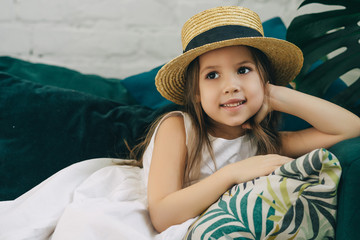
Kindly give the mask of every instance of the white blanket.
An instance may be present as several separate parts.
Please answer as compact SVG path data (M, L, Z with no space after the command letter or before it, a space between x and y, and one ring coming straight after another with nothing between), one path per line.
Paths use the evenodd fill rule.
M25 194L13 201L0 202L0 240L34 239L39 240L45 239L60 240L68 239L87 240L95 239L104 240L117 239L157 240L162 239L177 240L181 239L194 219L189 220L182 224L174 226L159 234L153 229L147 210L146 189L144 183L143 170L137 167L125 166L120 166L113 163L113 159L101 158L81 162L68 167L57 173Z

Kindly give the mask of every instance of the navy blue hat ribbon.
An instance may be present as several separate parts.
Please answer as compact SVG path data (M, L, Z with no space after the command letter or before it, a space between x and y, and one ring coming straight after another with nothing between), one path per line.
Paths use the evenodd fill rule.
M264 37L261 33L256 30L249 27L237 25L223 25L225 26L221 26L213 28L198 35L191 40L188 44L184 52L186 52L192 49L211 43L237 38L254 37Z

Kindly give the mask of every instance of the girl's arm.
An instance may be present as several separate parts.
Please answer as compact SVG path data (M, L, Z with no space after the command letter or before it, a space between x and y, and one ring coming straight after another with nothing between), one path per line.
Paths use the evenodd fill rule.
M281 133L284 155L295 157L302 155L316 148L327 148L343 140L355 137L360 136L360 118L349 111L337 105L316 97L293 90L286 87L280 87L269 84L270 107L274 110L294 115L306 121L314 127L311 128L294 132L283 132Z
M170 117L162 122L155 137L155 143L149 176L148 187L148 207L152 223L156 230L160 232L172 225L179 224L189 219L197 216L205 210L233 185L237 183L245 182L260 176L268 175L278 167L291 160L289 158L277 155L256 156L233 164L228 165L220 169L213 174L197 183L183 189L183 178L187 151L185 142L186 138L183 118L180 116L175 117Z

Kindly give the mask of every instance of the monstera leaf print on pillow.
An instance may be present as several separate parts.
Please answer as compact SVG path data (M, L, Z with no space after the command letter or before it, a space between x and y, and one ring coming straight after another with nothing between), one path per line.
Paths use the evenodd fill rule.
M333 239L335 235L336 205L337 186L341 175L341 169L338 159L331 153L324 149L317 149L278 168L273 174L234 186L215 203L208 208L189 229L184 239L227 239Z

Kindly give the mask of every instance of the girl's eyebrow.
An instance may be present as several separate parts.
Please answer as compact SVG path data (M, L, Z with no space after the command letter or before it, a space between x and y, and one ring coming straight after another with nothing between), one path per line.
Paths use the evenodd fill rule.
M211 65L201 68L200 66L200 75L204 73L203 72L207 71L208 70L216 69L220 67L219 65ZM246 64L250 64L255 65L254 61L252 60L243 60L245 61L241 61L235 64L237 66Z
M245 60L243 61L242 61L238 63L237 64L237 65L252 64L254 65L256 63L252 60Z
M204 73L202 72L206 72L204 71L215 69L221 67L217 65L210 65L203 68L200 68L200 75Z

